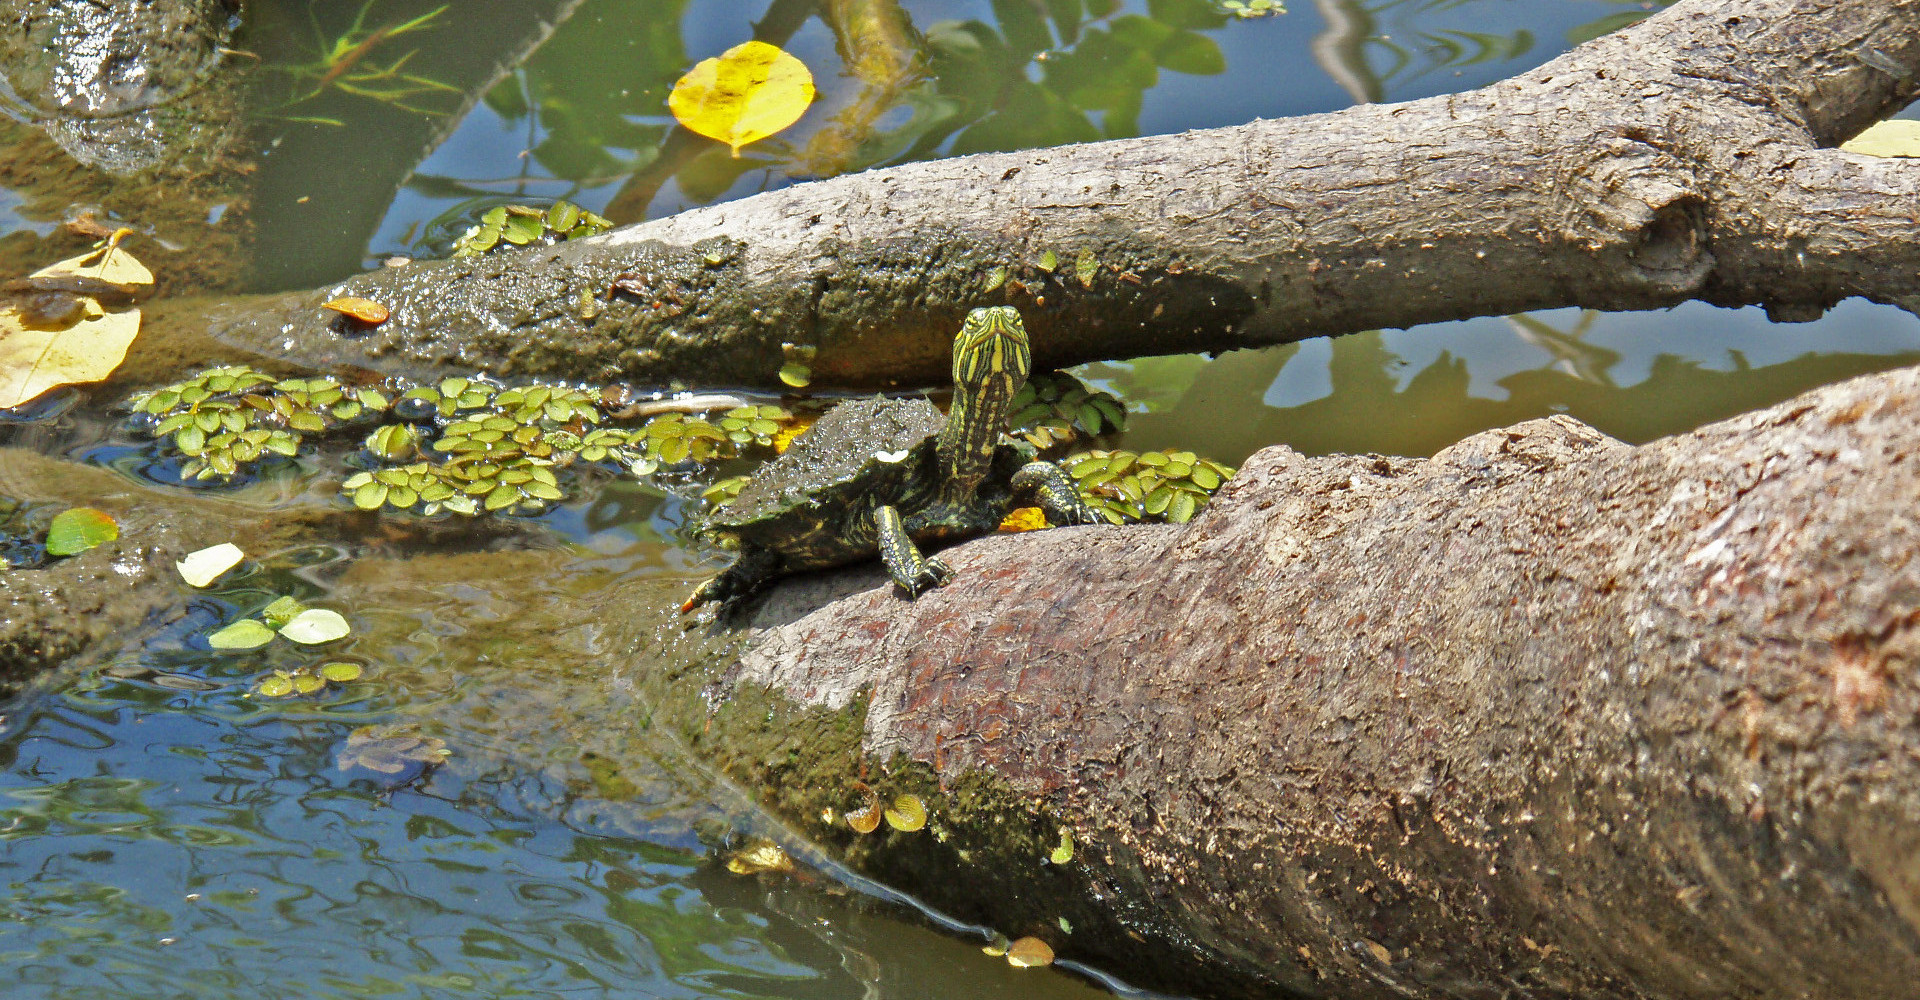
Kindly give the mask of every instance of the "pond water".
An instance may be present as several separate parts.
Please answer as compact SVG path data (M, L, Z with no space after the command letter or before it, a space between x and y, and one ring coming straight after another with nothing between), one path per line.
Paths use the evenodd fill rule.
M674 544L685 501L650 486L617 483L504 532L423 536L390 519L374 534L329 533L261 555L171 616L6 704L0 726L0 946L9 997L854 997L1095 996L1124 987L1085 969L1016 970L980 951L982 936L803 853L800 874L734 875L717 845L780 831L673 745L635 726L614 666L560 656L541 639L579 624L540 618L539 603L615 586L663 609L715 561ZM1475 87L1513 74L1655 6L1599 0L1298 0L1285 16L1223 19L1199 0L907 0L932 76L883 86L843 72L833 32L808 3L723 0L490 0L486 3L258 1L229 46L256 63L227 142L245 170L161 182L56 159L46 174L0 173L0 251L41 264L63 256L58 224L80 192L139 223L141 199L172 191L152 234L200 256L178 260L168 293L309 288L397 257L437 256L490 206L567 199L626 221L904 158L1212 126ZM1125 398L1133 414L1128 447L1182 447L1229 462L1280 441L1305 450L1427 454L1475 430L1566 412L1632 442L1672 433L1848 375L1920 361L1920 321L1854 301L1812 324L1772 326L1755 310L1602 314L1573 310L1386 331L1263 351L1090 365L1082 374ZM753 36L755 28L814 67L822 99L795 128L734 158L674 131L663 97L689 64ZM301 700L254 697L258 677L302 663L293 652L213 653L205 633L284 594L347 612L356 634L335 654L365 665L365 678ZM0 443L98 464L159 499L185 490L115 425L121 385L67 398L0 427ZM326 470L301 463L223 491L239 505L291 515L338 508ZM50 155L28 112L8 99L10 156ZM1151 21L1153 38L1181 40L1152 57L1128 45ZM19 489L19 471L0 468L0 490Z

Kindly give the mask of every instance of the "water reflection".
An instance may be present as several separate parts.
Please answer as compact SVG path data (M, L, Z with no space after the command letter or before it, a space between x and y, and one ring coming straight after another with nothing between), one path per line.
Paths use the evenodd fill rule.
M1309 454L1356 452L1426 455L1480 430L1564 412L1634 444L1685 431L1848 377L1920 361L1920 317L1852 300L1813 324L1770 325L1754 310L1723 310L1695 303L1664 312L1608 314L1571 310L1361 334L1259 351L1233 352L1210 362L1193 355L1086 366L1084 372L1135 402L1127 444L1129 448L1193 447L1235 462L1266 444L1285 443Z

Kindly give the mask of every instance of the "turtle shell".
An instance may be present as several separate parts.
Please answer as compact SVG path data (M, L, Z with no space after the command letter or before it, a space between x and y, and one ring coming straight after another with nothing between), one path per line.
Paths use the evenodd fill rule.
M879 503L892 502L901 492L917 464L927 461L931 448L924 455L914 453L945 426L946 416L924 399L875 397L838 403L796 440L788 451L762 467L732 500L713 511L706 521L707 530L728 533L755 526L757 536L791 519L793 528L803 531L812 526L823 507L876 497Z

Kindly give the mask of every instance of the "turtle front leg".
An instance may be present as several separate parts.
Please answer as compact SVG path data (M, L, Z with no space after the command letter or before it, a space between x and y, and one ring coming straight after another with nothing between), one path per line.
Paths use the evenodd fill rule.
M1038 506L1044 513L1049 523L1055 526L1106 523L1106 519L1096 510L1084 502L1071 478L1057 465L1044 461L1033 461L1021 467L1012 477L1011 486L1017 506Z
M750 594L759 589L774 575L778 567L778 557L770 550L754 546L746 546L732 565L700 585L679 609L683 615L702 604L717 601L724 605L728 602Z
M897 509L889 504L874 509L873 518L876 529L876 541L883 561L893 581L914 597L933 587L946 585L952 575L951 570L940 559L924 557L905 528L903 520Z

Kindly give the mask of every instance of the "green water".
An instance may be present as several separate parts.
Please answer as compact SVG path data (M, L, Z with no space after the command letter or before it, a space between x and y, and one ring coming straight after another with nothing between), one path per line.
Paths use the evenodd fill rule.
M733 875L719 863L719 844L778 830L671 745L641 729L621 678L646 665L595 660L591 623L542 619L582 593L618 587L642 607L665 607L714 561L670 544L687 505L664 491L628 483L492 535L419 537L394 518L373 534L348 532L255 557L241 574L0 709L0 949L8 997L1098 997L1107 987L1072 968L1022 972L980 952L981 936L812 860L796 875ZM1283 17L1224 22L1193 2L1128 3L1097 19L1080 0L905 2L935 75L900 92L837 159L807 153L813 141L861 97L861 82L842 74L832 32L802 4L694 0L464 0L415 30L369 47L331 81L325 51L433 11L438 4L381 0L377 4L256 2L230 46L252 62L226 162L189 182L68 163L17 106L4 133L15 162L48 162L41 176L16 167L0 190L0 253L39 264L73 252L57 223L74 201L93 201L156 230L146 255L175 293L314 287L396 256L432 257L491 205L563 198L635 219L908 157L1211 126L1474 87L1523 70L1651 5L1584 0L1305 1ZM1920 324L1906 314L1853 301L1814 324L1773 327L1756 312L1699 307L1612 316L1569 310L1368 334L1267 351L1089 366L1085 374L1130 401L1129 447L1184 446L1234 463L1261 446L1424 454L1483 428L1564 411L1635 442L1677 431L1853 374L1920 360ZM737 160L674 134L663 96L687 65L750 37L756 21L815 69L822 100L794 129ZM368 666L365 680L304 700L250 698L256 677L303 662L291 650L215 655L203 635L282 592L346 611L357 633L340 652ZM107 466L156 496L183 489L113 425L117 389L69 396L0 429L0 442ZM303 464L225 492L240 503L280 512L331 508L331 479ZM453 754L440 766L370 754L350 735L365 726L439 740ZM1147 54L1122 42L1145 16L1181 44Z

